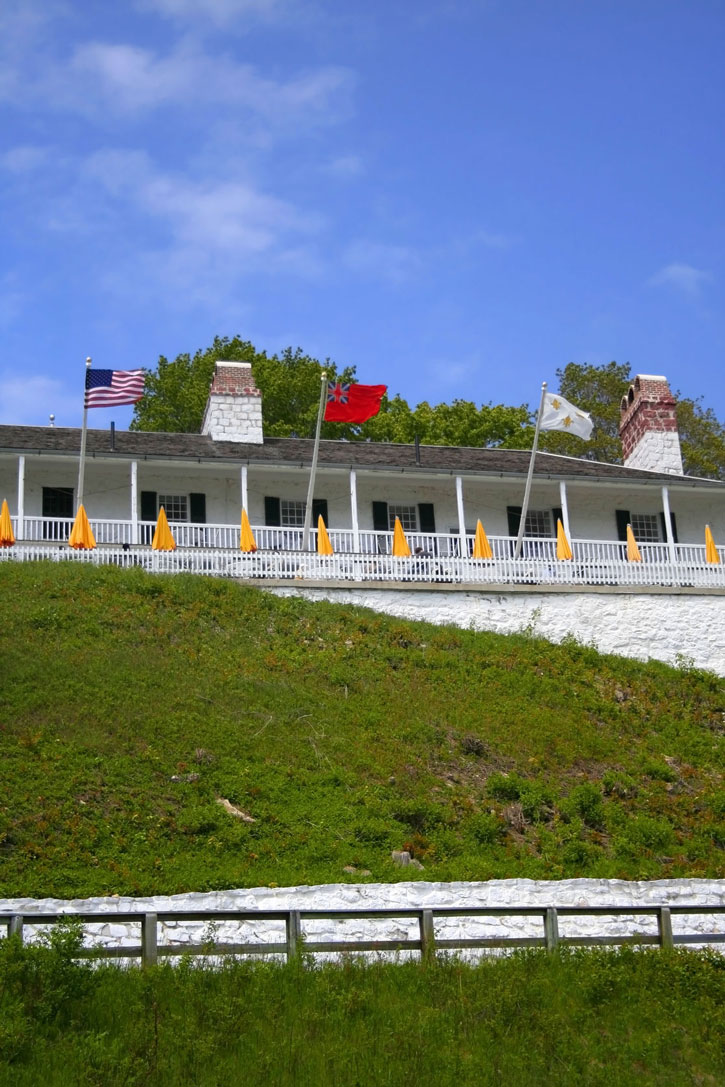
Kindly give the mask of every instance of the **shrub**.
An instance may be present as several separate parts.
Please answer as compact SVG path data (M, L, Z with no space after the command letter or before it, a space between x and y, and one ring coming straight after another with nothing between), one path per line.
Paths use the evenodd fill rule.
M718 790L712 794L709 803L709 807L713 814L719 817L725 816L725 790Z
M392 814L394 819L405 824L415 831L421 832L436 826L443 821L444 815L442 808L438 805L421 800L409 799L398 802Z
M673 828L667 820L643 814L631 819L625 826L623 836L631 845L652 851L670 849L674 843L674 833Z
M543 783L532 781L524 784L520 791L519 799L525 819L530 822L538 822L545 821L553 812L555 797L554 791Z
M677 781L678 775L676 771L666 763L653 759L644 759L642 765L642 771L644 775L652 779L670 783Z
M605 816L605 812L602 795L598 785L588 782L574 787L567 798L558 805L566 819L577 815L588 826L595 828L603 827Z
M470 824L473 836L478 843L484 845L492 844L498 841L502 836L505 829L504 823L498 815L490 813L481 813L473 817Z
M623 799L631 798L636 796L638 791L638 787L634 778L630 775L622 771L612 770L607 770L602 777L602 783L605 796L613 796Z
M489 794L494 798L501 801L516 801L520 799L522 789L526 786L525 780L515 773L509 775L501 773L494 773L488 778L486 783Z
M589 868L596 862L602 858L602 850L592 843L581 840L576 840L567 843L562 852L562 862L567 869L574 869L580 872Z

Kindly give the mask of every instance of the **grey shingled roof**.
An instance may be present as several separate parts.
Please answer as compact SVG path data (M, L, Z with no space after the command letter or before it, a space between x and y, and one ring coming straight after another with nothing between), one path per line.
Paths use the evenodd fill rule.
M111 458L190 459L210 462L280 466L310 466L313 445L312 439L286 438L266 438L263 444L220 442L199 434L116 431L112 450L110 430L88 430L87 435L87 454ZM366 469L525 476L531 453L525 450L420 445L420 464L416 462L415 445L363 442L321 441L319 457L320 466ZM536 460L536 475L570 479L633 482L642 481L722 487L721 482L627 468L617 465L538 452ZM0 425L0 452L80 455L80 428L41 427Z

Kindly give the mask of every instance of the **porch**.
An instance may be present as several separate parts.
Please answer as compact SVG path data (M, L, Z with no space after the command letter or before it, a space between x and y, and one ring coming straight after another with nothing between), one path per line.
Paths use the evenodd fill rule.
M411 552L420 547L423 552L404 559L392 555L392 531L328 529L334 552L330 557L301 551L301 528L252 525L259 551L250 554L239 551L239 525L178 522L170 525L178 546L175 552L154 552L150 545L156 523L149 521L90 519L98 547L93 552L74 551L66 545L73 521L69 518L24 517L22 527L12 518L18 543L12 548L0 549L0 561L52 560L139 567L158 573L184 572L249 580L292 579L315 582L406 583L476 586L512 585L658 587L725 590L725 564L707 563L704 544L640 543L641 562L627 561L625 544L608 540L580 539L571 541L572 561L556 558L556 540L549 537L525 537L520 557L514 559L515 537L507 535L489 536L493 559L472 559L473 533L407 533ZM312 532L311 546L316 549L316 531Z

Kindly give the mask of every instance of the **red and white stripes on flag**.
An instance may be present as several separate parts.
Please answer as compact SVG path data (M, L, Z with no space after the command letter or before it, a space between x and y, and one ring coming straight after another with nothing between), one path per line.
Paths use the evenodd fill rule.
M141 369L118 371L99 369L87 369L86 375L85 407L89 408L133 404L140 400L144 394L145 371Z

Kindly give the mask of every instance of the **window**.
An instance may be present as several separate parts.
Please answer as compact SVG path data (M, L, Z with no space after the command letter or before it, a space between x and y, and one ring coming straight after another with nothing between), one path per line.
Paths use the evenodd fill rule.
M303 527L305 517L306 501L288 500L281 499L280 507L281 525L285 527Z
M631 526L635 537L638 542L645 543L660 542L659 520L656 514L645 514L631 513Z
M186 495L174 495L158 494L157 498L159 511L163 505L168 521L176 522L186 522L188 519L188 500Z
M393 530L395 525L395 518L398 517L404 531L417 532L417 515L415 506L399 505L394 505L390 504L388 507L388 525L390 530Z
M526 517L524 537L552 537L552 519L550 510L528 510Z
M42 494L42 517L70 518L74 516L73 505L74 492L72 487L43 487Z

